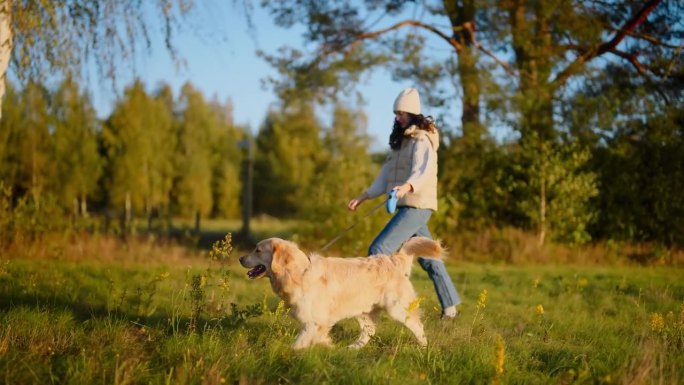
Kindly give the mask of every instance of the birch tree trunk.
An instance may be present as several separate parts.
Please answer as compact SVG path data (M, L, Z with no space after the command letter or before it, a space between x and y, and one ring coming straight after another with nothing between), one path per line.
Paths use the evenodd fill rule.
M6 90L6 76L13 45L13 33L11 27L11 0L0 0L0 120L2 116L2 103Z

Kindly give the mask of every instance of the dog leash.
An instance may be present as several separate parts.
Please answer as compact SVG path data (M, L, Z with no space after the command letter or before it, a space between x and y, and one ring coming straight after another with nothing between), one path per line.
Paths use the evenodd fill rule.
M388 195L388 197L370 210L362 217L350 226L345 229L329 242L319 250L324 251L338 240L344 235L384 205L386 206L387 211L391 214L395 211L397 202L396 191L391 191Z

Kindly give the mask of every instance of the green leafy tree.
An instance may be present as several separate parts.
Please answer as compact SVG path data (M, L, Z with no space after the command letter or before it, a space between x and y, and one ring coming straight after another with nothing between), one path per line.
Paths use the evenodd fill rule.
M571 78L581 82L601 67L593 64L600 57L610 57L630 63L640 76L654 76L664 78L662 73L654 67L643 65L642 60L653 63L653 55L643 55L639 50L645 41L650 47L666 48L662 52L672 58L676 50L667 41L663 42L659 38L672 39L664 31L665 24L670 20L667 14L669 6L659 6L661 1L604 3L559 1L530 3L522 1L504 2L492 8L491 14L506 18L510 21L493 27L502 32L498 37L509 36L514 57L514 66L506 65L506 69L516 80L510 99L510 105L517 114L513 126L521 134L521 147L529 152L521 183L535 182L536 189L529 189L537 196L522 198L526 202L537 201L537 215L531 216L538 225L540 241L544 241L547 225L554 220L546 217L551 207L547 188L555 184L553 171L557 166L564 170L566 164L572 174L573 165L557 158L555 148L559 133L569 127L563 120L557 119L556 112L562 109L562 99L572 98L572 88L567 86ZM576 211L582 211L583 200L578 198ZM624 51L619 44L629 40L628 51ZM583 148L577 147L580 152L575 158L584 159ZM651 35L645 31L655 26L656 35ZM548 160L556 160L558 165L554 166ZM529 206L525 211L531 213Z
M157 0L145 3L135 0L81 0L59 1L27 0L20 1L2 0L0 6L0 101L4 95L6 74L9 67L13 68L15 74L22 79L39 79L47 75L63 74L67 76L80 74L84 64L91 62L96 63L100 77L114 80L125 63L141 51L149 50L154 30L151 25L158 24L165 44L172 56L177 57L173 42L176 31L183 21L189 19L195 6L194 0Z
M97 136L98 124L95 112L88 96L83 93L73 79L69 78L61 84L54 95L51 109L54 120L52 139L54 144L53 151L53 163L56 168L56 182L52 186L63 207L72 207L76 215L88 215L87 199L93 195L97 187L97 183L102 171L103 163L97 148Z
M247 136L245 130L233 124L233 107L231 102L221 103L213 101L209 104L213 114L216 118L216 125L211 135L212 167L213 174L212 179L212 191L214 206L212 215L221 217L236 218L240 216L241 201L240 196L242 189L242 180L240 176L240 166L242 162L242 156L237 144Z
M592 232L599 238L655 243L670 248L684 244L682 237L682 203L681 184L684 171L682 155L684 151L684 120L682 114L684 98L682 92L684 67L671 67L670 76L674 79L668 83L646 81L642 78L629 76L629 69L613 64L609 76L602 77L584 88L565 112L577 137L594 145L595 160L591 164L598 174L600 194L595 201L600 214L592 227Z
M157 87L153 97L153 107L150 112L155 120L154 125L151 129L155 129L154 134L156 143L163 143L164 149L153 154L154 171L150 183L152 187L151 191L150 206L154 208L164 217L170 215L170 210L173 182L176 176L175 162L178 138L177 137L177 123L174 114L174 101L173 92L168 84L162 83ZM148 214L148 220L152 219ZM151 214L151 210L147 212ZM147 225L151 226L151 222Z
M7 88L4 118L0 122L0 180L4 181L4 188L12 188L18 184L19 155L21 134L23 125L21 119L21 106L20 99L21 95L16 91L14 87L10 86Z
M51 160L51 153L50 122L51 118L48 104L49 92L41 85L30 81L19 98L19 119L22 125L18 130L18 171L15 185L21 195L26 194L31 196L35 205L39 206L43 193L49 188L50 176L55 174L54 164Z
M146 213L149 219L153 208L163 205L167 201L171 184L169 173L170 163L174 148L170 116L165 104L147 94L141 81L139 80L125 90L123 98L117 104L104 129L103 138L107 149L108 165L108 188L111 204L126 208L126 217L129 221L133 216L132 210Z
M580 244L591 240L588 228L595 215L589 201L598 194L596 174L586 169L592 154L589 149L579 147L578 143L572 141L558 142L543 141L533 136L526 139L521 145L520 159L516 164L518 174L523 175L528 179L515 181L516 189L522 190L520 195L525 197L517 202L520 210L529 220L529 224L538 229L539 243L543 244L548 234L557 241Z
M293 106L288 107L279 115L271 112L258 134L256 141L254 192L255 208L257 212L280 216L290 216L298 213L299 209L310 201L311 197L306 195L304 191L306 186L310 184L316 173L321 157L321 127L315 116L311 103L301 102Z
M303 187L305 196L309 197L301 209L301 217L309 221L311 225L306 235L310 242L322 247L354 224L353 235L349 234L342 235L342 240L336 243L334 248L348 255L364 255L373 238L389 218L383 208L372 214L367 218L363 218L373 207L381 203L379 199L368 203L355 212L350 212L346 206L349 200L360 193L369 186L379 169L368 153L369 138L366 132L367 124L365 114L337 105L333 113L332 126L325 131L317 172L309 184Z
M644 121L640 119L627 122L622 126L623 130L597 150L597 161L602 192L598 200L601 215L593 229L600 236L613 239L655 243L670 248L684 246L684 198L681 193L684 186L684 118L681 107L674 109L669 109Z
M271 12L277 25L288 28L301 24L306 30L304 41L316 47L310 54L294 49L284 47L275 55L261 54L283 75L282 79L272 80L282 99L286 100L303 95L310 99L337 99L341 91L349 91L363 78L362 74L377 68L390 68L394 77L401 79L409 79L419 87L428 104L456 109L455 105L447 102L454 98L455 90L443 84L456 84L453 79L460 79L457 88L462 97L460 106L463 134L475 141L486 135L480 109L483 77L478 63L480 54L492 55L476 41L475 31L481 5L478 0L458 1L447 1L430 3L401 1L368 1L351 4L347 2L307 2L289 1L265 2L264 6Z
M179 113L178 140L178 150L176 160L177 179L174 184L175 198L178 213L185 216L205 216L210 214L213 206L212 185L211 132L216 129L216 118L212 115L210 106L206 102L202 94L193 87L189 82L182 87L177 107Z
M491 8L491 18L507 18L509 23L490 24L498 34L492 34L493 39L510 38L510 47L514 54L513 65L506 64L506 68L516 81L515 92L512 96L513 105L519 114L516 127L523 136L533 132L544 140L553 140L556 132L562 125L554 120L554 108L560 98L571 96L573 92L567 87L569 79L591 76L592 71L603 67L596 63L598 58L624 61L636 70L635 76L655 76L665 79L666 75L658 67L677 56L677 46L669 44L678 34L667 26L677 22L670 13L682 7L665 4L660 0L641 2L617 2L611 3L556 0L543 2L510 1ZM657 65L655 56L646 52L650 50L659 50L661 63ZM622 42L629 43L624 45L629 51L623 51ZM673 28L681 32L681 28Z
M552 206L544 187L556 184L549 178L547 161L533 153L522 157L508 155L508 143L499 149L491 144L481 128L485 116L488 124L513 128L520 136L522 149L534 152L547 147L555 154L560 143L559 132L572 132L571 120L561 119L559 113L582 85L594 81L598 75L611 69L607 64L618 62L632 70L628 75L665 88L676 88L672 68L681 49L681 4L656 0L640 2L623 1L615 2L571 1L529 2L523 0L502 2L487 1L430 3L393 2L329 3L284 1L266 4L279 25L289 27L300 23L307 29L303 39L317 48L309 54L293 49L283 49L278 56L265 56L285 77L274 84L283 97L307 93L312 97L334 96L353 87L363 71L391 67L396 78L409 78L425 86L428 104L439 105L454 95L443 88L444 80L460 83L463 138L452 136L442 154L456 158L440 176L444 186L463 189L460 193L444 195L445 206L465 215L485 215L517 221L532 218L528 207L524 214L491 201L502 197L514 208L517 201L536 202L540 239L544 239L543 229L554 219L545 217ZM517 167L517 182L506 175L507 165L497 166L500 159L524 162L528 167ZM433 36L449 45L449 54L441 57L429 42ZM572 171L569 154L557 158L559 167ZM522 190L509 187L538 180L539 188ZM576 146L578 159L586 157L584 146ZM577 211L584 211L585 198L577 201ZM474 187L481 181L487 181L483 188ZM463 206L475 204L475 210ZM534 196L519 196L525 192Z
M447 143L439 147L439 210L433 217L434 229L437 234L457 234L467 230L478 231L486 227L514 223L510 208L515 205L510 194L505 188L506 178L509 174L505 169L512 161L508 150L510 146L497 144L493 139L482 140L474 144L469 138L442 132L442 140Z

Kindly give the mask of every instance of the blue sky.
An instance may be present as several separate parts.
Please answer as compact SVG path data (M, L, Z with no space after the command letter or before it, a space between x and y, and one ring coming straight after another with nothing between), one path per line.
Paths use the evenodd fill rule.
M256 133L269 108L277 99L271 90L263 87L261 81L269 75L276 76L276 72L263 60L256 56L257 49L272 53L285 44L300 49L303 41L300 31L283 29L274 26L270 16L256 6L253 10L255 29L250 30L244 17L239 11L229 6L216 5L210 10L204 9L199 18L208 24L198 27L185 27L175 44L186 65L179 68L160 42L153 42L152 54L139 54L133 68L122 67L118 82L120 87L131 84L135 76L140 77L148 88L152 89L161 81L169 83L177 94L182 85L188 80L208 98L216 97L219 101L232 100L235 123L248 126ZM369 119L367 130L373 139L372 150L384 150L393 119L392 106L395 97L404 87L416 86L407 82L401 83L392 81L387 73L378 72L371 75L359 88L365 99L363 107ZM90 88L99 116L109 115L118 94L107 87L107 82L89 80ZM321 111L323 122L328 118L326 111ZM217 35L225 35L222 39Z

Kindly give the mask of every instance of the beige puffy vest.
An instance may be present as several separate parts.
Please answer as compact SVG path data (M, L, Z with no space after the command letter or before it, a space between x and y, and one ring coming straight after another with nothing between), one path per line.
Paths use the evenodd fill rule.
M437 131L431 133L424 130L419 129L415 126L410 126L404 133L405 136L402 142L400 149L391 151L386 161L388 169L387 178L387 193L389 193L393 187L405 183L410 176L416 143L423 140L428 141L433 151L437 151L439 144L439 137ZM421 188L416 191L407 193L403 198L398 201L397 206L407 206L424 209L437 210L437 173L438 167L436 154L432 158L432 162L428 164L425 173L427 179Z

